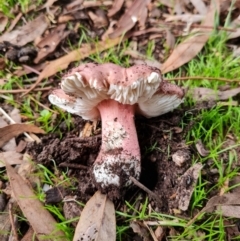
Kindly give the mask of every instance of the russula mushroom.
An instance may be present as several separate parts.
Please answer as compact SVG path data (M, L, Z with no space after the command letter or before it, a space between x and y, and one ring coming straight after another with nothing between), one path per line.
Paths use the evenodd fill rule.
M61 84L61 89L54 90L49 97L50 102L71 113L79 115L84 119L93 120L101 118L102 124L102 143L100 152L93 166L92 172L97 186L102 192L114 192L117 196L120 189L131 184L129 177L132 176L138 179L141 171L140 152L134 120L134 113L139 113L148 118L158 116L174 109L182 102L184 94L183 90L179 87L163 80L159 69L145 65L135 65L129 68L124 68L111 63L101 64L95 64L91 63L82 65L73 69L63 77Z

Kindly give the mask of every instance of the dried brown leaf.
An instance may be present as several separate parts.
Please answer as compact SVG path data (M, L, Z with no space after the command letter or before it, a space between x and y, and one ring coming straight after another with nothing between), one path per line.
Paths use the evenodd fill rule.
M240 26L239 28L240 24L240 16L234 20L233 21L230 25L230 27L231 27L236 31L232 32L229 32L228 37L228 39L231 39L236 38L240 36Z
M38 11L44 9L45 8L49 9L57 0L47 0L47 2L39 8L38 7Z
M34 133L43 134L45 133L44 130L43 130L36 126L28 124L13 124L0 128L0 147L1 147L7 142L14 137L15 137L24 132L30 132Z
M198 88L194 88L189 90L188 93L195 101L213 101L222 100L226 100L235 96L240 93L240 87L233 89L223 91L210 89L208 88L200 87Z
M133 232L138 234L142 239L144 241L151 241L152 239L150 237L148 230L147 226L146 228L145 225L141 222L134 221L130 222L130 227L132 228Z
M207 8L205 4L202 0L190 0L191 2L198 12L199 13L205 15L207 12Z
M3 70L4 69L6 65L5 58L0 58L0 70ZM1 82L0 84L1 86Z
M5 162L7 161L10 165L15 165L20 164L22 163L22 159L23 155L14 151L9 151L5 152L1 152L0 155L0 168L5 166Z
M161 69L163 73L166 73L178 68L184 64L188 62L198 54L201 50L207 41L212 31L208 29L204 29L204 31L198 30L195 29L192 33L192 36L189 37L175 48L172 53L167 60L163 64ZM212 2L208 10L206 17L202 23L203 26L206 25L214 27L214 21L216 12L219 12L219 0L216 1L212 0Z
M8 19L4 14L0 12L0 32L3 32L8 23Z
M46 210L42 204L37 198L32 190L25 182L15 171L10 165L6 163L6 167L7 173L13 194L24 215L27 219L34 230L36 235L39 240L46 239L46 235L48 237L47 240L66 240L63 233L57 229L56 225L57 223L47 210Z
M83 240L84 241L92 240L99 241L116 241L116 224L114 204L106 197L108 196L100 193L102 192L97 191L92 198L88 201L81 214L81 216L75 231L75 235L74 236L73 241Z
M171 49L173 49L175 45L175 37L174 36L169 29L166 29L166 46Z
M124 14L120 19L118 23L117 29L111 34L108 36L111 38L115 38L125 33L134 27L137 22L138 21L139 21L141 26L143 26L145 23L148 10L147 7L150 2L150 0L135 0L132 4L131 6Z
M30 42L35 40L37 37L41 36L43 32L47 29L48 25L48 21L46 17L42 14L41 14L33 20L27 23L27 24L17 28L17 29L10 32L8 32L4 34L0 37L0 42L7 41L11 43L19 46L23 46Z
M69 35L70 31L65 31L66 24L59 24L52 32L40 41L37 45L40 49L39 48L38 54L34 61L34 63L38 64L40 61L54 51L61 41L67 37Z
M188 208L192 194L194 190L195 184L196 184L202 168L203 167L201 163L196 163L184 173L181 177L178 187L176 195L177 195L176 198L178 201L178 208L181 210L186 211Z
M36 236L34 234L34 230L30 227L21 240L22 241L32 241L34 236ZM34 238L34 241L38 241L38 239L35 240Z
M196 14L186 14L176 15L172 15L164 14L165 18L165 20L166 22L179 21L185 22L189 24L201 22L204 18L205 17L204 15Z
M157 237L157 240L159 241L163 240L165 233L164 229L160 226L158 226L154 232L156 237Z
M98 9L94 12L92 11L88 11L88 14L93 23L95 28L99 29L100 28L106 27L108 26L108 22L109 22L107 17L105 13L102 9Z
M75 8L75 7L79 7L81 4L82 6L82 4L84 0L77 0L73 1L66 5L66 9L69 11Z
M49 63L43 70L39 76L35 84L27 91L23 94L25 95L27 94L37 86L43 79L53 75L59 71L66 69L70 63L74 61L78 61L85 58L94 53L103 51L116 45L119 44L122 39L120 38L115 38L117 39L108 40L100 42L94 45L90 44L82 44L81 48L80 48L76 50L72 51L66 55L56 60L49 62Z
M185 1L183 0L175 0L174 3L173 8L174 6L174 10L173 11L175 15L180 15L186 13L187 13L187 9L185 7Z
M124 0L115 0L111 8L112 9L109 9L108 13L108 17L112 17L114 15L121 9L124 2Z
M231 217L240 218L240 194L238 193L227 193L221 196L215 196L211 198L201 212L213 212L217 210L219 212L224 216Z
M205 148L201 140L198 140L196 144L196 148L198 152L201 156L205 157L209 155L210 151Z
M11 231L11 224L9 212L9 203L5 208L5 210L1 210L0 219L0 240L3 241L9 241L9 234Z
M82 7L83 9L86 8L91 8L103 6L112 6L113 3L112 0L99 1L93 0L92 1L90 0L88 1L83 1Z

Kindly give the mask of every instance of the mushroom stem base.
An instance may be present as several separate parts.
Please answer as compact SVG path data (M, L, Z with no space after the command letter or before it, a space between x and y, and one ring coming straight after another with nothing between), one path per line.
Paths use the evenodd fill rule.
M119 190L123 187L129 186L131 184L130 175L138 179L140 175L141 168L140 157L140 151L137 136L134 120L134 106L130 105L124 105L113 100L105 100L98 105L102 121L102 144L101 149L93 167L93 175L98 188L104 192L108 192L109 189L117 188Z

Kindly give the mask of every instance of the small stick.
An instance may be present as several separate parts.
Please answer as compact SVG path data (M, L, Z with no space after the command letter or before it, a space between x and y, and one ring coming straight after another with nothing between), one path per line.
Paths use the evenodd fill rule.
M178 22L179 23L174 22L176 23L171 22L159 21L159 24L175 26L184 26L182 27L186 26L186 23L182 23ZM191 28L209 29L215 29L215 28L215 27L203 25L197 24L191 24ZM230 32L236 32L236 29L234 28L228 28L219 26L217 27L216 28L217 30L222 30Z
M15 225L13 213L13 200L10 200L9 203L9 217L12 228L13 236L14 236L14 240L19 241L18 235Z
M0 94L12 94L23 93L28 91L28 89L18 89L16 90L0 90ZM43 88L36 88L32 91L47 91L52 89L52 87L47 87Z
M184 77L179 77L167 78L168 81L179 80L200 80L204 79L211 80L215 80L229 82L240 82L240 79L235 79L231 80L226 78L215 77L211 77L197 76L191 76L187 77L188 76Z
M55 113L55 114L59 113L51 109L45 105L36 100L35 98L30 95L28 97L33 101L39 105L40 106L44 108L45 109L50 110L48 111Z
M32 71L32 72L38 74L36 75L40 75L40 72L32 67L27 65L23 65L25 69Z
M145 192L149 194L149 196L152 196L157 202L161 203L161 201L159 199L158 195L157 195L154 193L149 189L138 181L138 180L131 176L128 178L137 186L141 189L145 191Z
M8 28L6 32L10 32L16 25L20 19L23 15L22 13L19 13L14 19L11 24L9 28Z

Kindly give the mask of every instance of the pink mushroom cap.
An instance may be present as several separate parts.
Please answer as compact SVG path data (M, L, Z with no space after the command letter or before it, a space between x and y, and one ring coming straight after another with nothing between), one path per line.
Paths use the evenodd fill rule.
M100 64L88 63L72 69L69 73L62 77L61 90L56 90L52 92L49 97L50 102L71 113L79 115L84 119L89 120L93 120L100 119L100 114L97 107L100 102L107 99L112 99L124 104L136 105L136 112L148 118L159 116L172 110L182 103L184 95L184 91L179 87L164 80L159 69L145 65L135 65L129 68L124 68L111 63Z
M139 178L141 169L140 162L140 151L134 121L134 115L136 112L148 118L158 116L168 112L172 110L182 103L184 95L183 90L179 87L164 80L159 69L145 65L135 65L129 68L124 68L111 63L101 64L95 64L91 63L82 65L73 69L63 77L61 84L61 89L54 90L49 97L50 102L71 113L79 115L88 120L102 119L102 144L101 149L93 167L93 176L98 187L104 192L109 192L105 190L120 189L131 184L129 177Z

